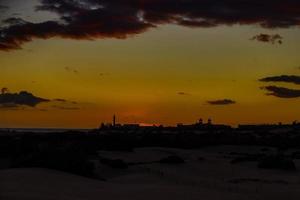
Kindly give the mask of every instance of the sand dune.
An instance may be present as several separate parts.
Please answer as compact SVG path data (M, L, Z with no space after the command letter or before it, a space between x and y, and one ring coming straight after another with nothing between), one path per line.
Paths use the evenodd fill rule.
M36 168L28 168L0 170L0 200L6 200L99 200L116 200L120 199L125 200L149 200L172 199L178 200L187 199L195 199L216 200L225 199L232 200L237 199L241 200L252 199L280 199L287 198L293 200L299 199L300 195L300 177L298 172L285 172L269 170L258 170L252 162L235 165L231 165L228 159L214 149L192 150L184 150L160 148L144 148L137 149L133 152L99 152L99 154L112 158L119 158L128 162L139 161L150 161L164 156L176 154L181 156L186 160L186 164L176 165L165 165L157 163L133 166L125 170L113 169L99 164L97 173L101 174L108 181L102 181L83 177L53 170ZM217 147L224 152L234 150L234 147ZM196 158L203 156L206 160L200 161ZM245 146L244 151L251 149Z

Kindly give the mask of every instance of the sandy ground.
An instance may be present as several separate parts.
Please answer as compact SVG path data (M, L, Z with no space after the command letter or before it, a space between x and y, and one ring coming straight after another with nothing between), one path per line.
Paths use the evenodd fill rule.
M185 164L174 165L158 164L160 163L131 166L127 169L113 169L104 165L98 164L96 173L108 180L104 181L86 178L62 172L46 169L18 169L0 170L0 200L69 200L90 200L94 199L113 200L148 200L173 199L177 200L187 199L185 200L194 199L217 200L224 199L233 200L237 199L241 200L248 199L283 199L296 200L300 199L300 174L298 171L294 172L289 172L277 170L268 170L258 169L255 162L248 162L231 165L230 161L234 156L229 152L250 153L257 153L261 152L262 147L247 147L222 146L218 147L212 147L199 150L184 150L164 148L145 148L137 149L133 152L114 152L100 151L99 155L110 158L117 158L122 159L128 162L147 162L157 160L163 157L171 155L178 155L187 160ZM296 166L300 170L300 162L296 161ZM205 160L198 160L199 156Z

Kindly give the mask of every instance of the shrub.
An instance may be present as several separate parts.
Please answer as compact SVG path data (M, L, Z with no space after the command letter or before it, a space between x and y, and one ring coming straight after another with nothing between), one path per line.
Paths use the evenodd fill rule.
M128 164L122 160L120 159L112 159L104 158L100 158L100 162L105 165L112 167L110 168L121 169L126 169L128 168Z
M230 161L231 164L235 164L245 162L257 161L258 158L254 156L243 156L235 158Z
M23 155L19 155L19 156L14 158L12 162L12 167L36 167L53 169L67 172L79 175L86 176L93 176L94 168L94 164L88 160L88 156L83 153L84 152L77 151L73 149L60 149L49 149L45 150L35 153Z
M272 169L290 170L296 170L296 167L293 161L293 160L286 158L282 156L268 156L266 157L265 157L259 161L258 166L259 168Z
M198 157L198 161L204 161L206 159L203 157Z
M168 164L180 164L185 163L184 159L181 158L181 157L174 155L173 156L169 156L165 158L162 158L159 162L159 163Z

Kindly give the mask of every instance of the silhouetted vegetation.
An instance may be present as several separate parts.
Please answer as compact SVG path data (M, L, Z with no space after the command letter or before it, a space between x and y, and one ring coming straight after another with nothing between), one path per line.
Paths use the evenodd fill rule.
M45 167L70 172L76 174L87 176L92 176L93 172L93 160L101 161L102 163L114 168L125 169L132 165L155 163L184 163L184 159L177 156L170 156L157 161L142 163L127 163L122 160L117 160L98 157L98 151L102 150L134 152L134 148L147 147L160 147L190 149L194 149L216 145L236 145L263 146L261 154L242 154L238 152L230 152L231 164L252 161L257 161L260 168L269 168L293 170L295 166L291 158L298 159L300 154L296 150L291 156L285 156L281 153L279 157L271 157L265 156L271 148L283 152L291 148L300 148L300 130L299 126L286 126L287 130L284 134L273 132L271 128L276 128L276 126L266 127L241 127L237 129L209 126L202 127L197 125L196 126L162 127L137 127L133 128L127 127L109 127L102 129L97 129L87 133L81 132L71 131L59 133L21 133L6 131L0 131L0 157L10 161L10 167ZM198 160L203 160L200 156Z
M198 157L198 161L204 161L206 159L203 157Z
M293 160L290 159L285 157L276 155L277 156L267 156L262 159L259 161L258 166L259 168L270 169L290 170L296 170L296 167L293 161Z
M108 166L112 168L119 169L126 169L128 168L128 164L124 161L120 159L113 159L105 158L101 158L99 159L101 163Z
M283 184L287 185L288 183L287 181L281 180L268 180L253 178L242 178L238 179L233 179L228 181L231 183L232 183L236 184L250 182L259 183L272 184L274 183L279 184Z
M262 157L266 155L264 154L253 154L243 153L231 152L230 155L238 156L234 158L230 161L231 164L235 164L245 162L250 162L257 161L262 158Z
M73 146L69 147L63 148L54 148L50 147L44 148L36 152L29 153L23 154L18 155L13 158L11 163L11 167L15 168L24 167L37 167L54 169L85 176L93 176L94 164L88 159L88 155L85 154L85 152Z
M165 158L162 158L159 162L159 163L166 164L181 164L185 163L184 159L183 159L180 157L176 155L171 155L173 156L169 156Z
M245 162L257 161L259 159L256 157L248 157L244 156L246 157L239 157L235 158L230 161L231 164L235 164Z

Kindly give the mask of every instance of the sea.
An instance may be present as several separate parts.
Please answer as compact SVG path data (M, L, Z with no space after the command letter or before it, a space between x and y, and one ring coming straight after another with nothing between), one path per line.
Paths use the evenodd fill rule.
M26 133L58 133L72 131L80 132L84 132L86 133L92 130L93 129L75 129L57 128L0 128L0 132L9 132Z

